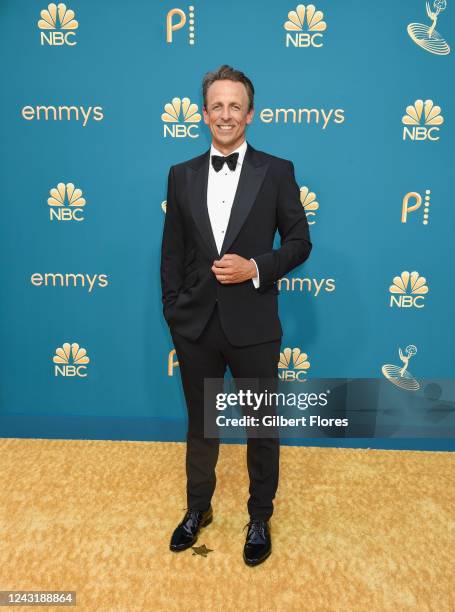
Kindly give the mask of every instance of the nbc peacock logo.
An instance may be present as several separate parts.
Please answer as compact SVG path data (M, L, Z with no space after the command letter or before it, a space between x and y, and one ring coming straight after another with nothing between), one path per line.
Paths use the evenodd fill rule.
M316 222L316 212L319 208L319 204L317 201L315 192L311 192L307 186L302 186L300 189L300 201L305 211L309 225L314 225Z
M414 307L419 309L424 307L424 297L429 291L426 278L422 276L416 271L411 272L403 271L400 276L394 277L392 285L389 287L390 297L390 307L410 308Z
M47 8L41 11L41 19L37 22L38 27L41 31L40 34L41 45L60 46L64 45L73 46L77 45L75 29L77 31L79 24L75 18L75 14L73 10L67 8L65 4L61 3L57 5L54 3L50 3Z
M73 377L87 377L87 365L90 361L86 349L81 347L77 342L70 343L66 342L62 346L57 348L53 357L54 367L54 376Z
M61 182L55 187L50 190L50 196L47 201L49 207L50 221L68 221L72 220L77 221L84 221L83 211L87 201L82 196L83 193L81 189L77 188L71 183L66 183Z
M402 122L404 126L403 131L403 140L409 139L413 141L429 140L434 141L439 140L439 126L443 124L444 119L441 113L441 107L434 104L432 100L425 100L417 99L414 103L406 108L406 113L402 118Z
M292 348L286 347L280 354L280 358L278 364L278 375L281 381L297 381L301 382L305 380L307 372L310 367L310 363L308 360L308 355L299 348L298 347Z
M295 10L291 10L288 14L288 20L283 24L286 31L285 42L286 47L293 46L293 47L304 48L312 46L318 48L323 46L323 33L327 27L326 23L323 19L323 11L317 10L315 6L311 4L307 5L299 4Z
M193 138L199 138L199 128L198 124L201 120L201 115L198 111L198 107L196 103L191 103L190 99L186 97L182 99L176 97L169 103L165 104L161 118L164 123L163 128L163 137L182 138L188 137Z
M412 23L407 26L407 31L412 40L419 46L429 52L438 55L446 55L450 53L450 46L436 29L436 25L439 14L447 8L447 0L434 0L432 9L428 0L426 3L426 10L428 18L432 21L430 26L418 23Z

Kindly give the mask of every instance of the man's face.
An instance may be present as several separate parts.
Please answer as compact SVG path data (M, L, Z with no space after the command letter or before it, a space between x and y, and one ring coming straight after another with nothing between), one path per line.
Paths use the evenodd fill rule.
M246 88L243 83L226 80L217 80L208 87L207 94L207 106L203 108L204 121L208 125L211 132L213 145L225 155L239 146L245 138L246 125L250 124L253 118L254 110L248 111L249 100Z

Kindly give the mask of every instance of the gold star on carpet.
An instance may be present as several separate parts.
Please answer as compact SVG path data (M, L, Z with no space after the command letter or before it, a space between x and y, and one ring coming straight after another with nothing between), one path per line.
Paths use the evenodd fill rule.
M213 550L211 549L209 549L204 545L197 547L192 546L193 554L194 555L200 555L206 558L208 553L213 552Z

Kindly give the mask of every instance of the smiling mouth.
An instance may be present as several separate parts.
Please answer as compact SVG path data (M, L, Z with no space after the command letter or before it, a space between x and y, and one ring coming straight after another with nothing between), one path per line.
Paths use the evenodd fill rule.
M220 131L227 132L227 133L233 130L234 129L234 125L231 125L217 124L217 127Z

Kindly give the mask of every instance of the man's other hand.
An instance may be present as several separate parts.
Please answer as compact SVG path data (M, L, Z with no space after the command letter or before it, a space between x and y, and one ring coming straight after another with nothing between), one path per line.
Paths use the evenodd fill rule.
M238 283L254 278L257 273L255 263L236 254L231 254L227 253L219 260L215 260L212 269L218 281L223 284Z

